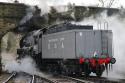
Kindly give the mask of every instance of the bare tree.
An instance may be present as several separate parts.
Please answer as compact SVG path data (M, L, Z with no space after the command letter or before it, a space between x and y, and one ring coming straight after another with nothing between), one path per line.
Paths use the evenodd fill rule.
M104 5L104 0L99 0L99 1L102 5L103 8L105 4Z
M114 4L112 3L116 0L111 0L108 6L109 8Z
M111 1L108 0L99 0L99 1L102 5L102 7L106 7L107 6L109 8L112 6L115 0L109 0ZM108 3L106 2L108 1Z
M20 1L16 0L8 0L8 2L12 2L17 3Z

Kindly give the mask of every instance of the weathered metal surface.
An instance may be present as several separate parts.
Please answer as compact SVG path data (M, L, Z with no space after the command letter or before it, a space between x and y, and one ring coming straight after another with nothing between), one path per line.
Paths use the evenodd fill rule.
M101 57L102 53L102 49L107 50L105 52L105 54L110 54L108 55L112 56L112 37L111 32L96 30L72 30L68 31L61 32L45 35L43 36L42 41L42 46L43 44L42 49L43 47L42 52L43 53L42 56L44 58L56 58L71 59L83 56L83 57L88 58L94 57L94 53L96 52L98 57ZM105 41L102 42L102 40L104 40L105 38ZM103 36L101 35L103 32ZM110 33L110 35L108 34L106 33ZM103 44L103 48L102 46Z
M42 41L42 49L43 53L42 51L43 55L42 53L43 56L41 57L46 58L64 58L68 59L66 58L72 59L70 58L75 58L75 33L73 32L63 32L61 33L60 31L59 33L51 34L43 36Z

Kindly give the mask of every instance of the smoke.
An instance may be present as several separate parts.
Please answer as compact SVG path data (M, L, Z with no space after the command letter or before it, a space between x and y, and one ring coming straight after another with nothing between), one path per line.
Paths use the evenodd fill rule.
M18 61L16 60L16 56L18 56L14 53L16 53L16 50L13 51L15 52L10 52L4 51L3 53L3 50L1 54L2 58L2 67L3 71L8 71L10 73L15 71L16 72L24 72L32 74L37 74L41 76L44 76L44 74L39 72L39 71L36 67L35 61L33 61L31 57L26 57ZM36 10L37 9L33 6L29 6L26 10L26 16L24 16L24 18L20 21L20 25L23 25L24 24L32 18ZM46 1L44 0L35 0L36 2L32 5L37 5L40 9L41 7L41 15L45 14L49 12L49 8L46 4ZM28 1L22 0L22 1L23 3L31 5L27 2ZM19 27L19 28L21 31L25 28L28 28L26 27ZM10 40L6 39L5 42L7 42ZM17 44L19 45L19 41ZM14 41L17 39L13 40ZM14 45L13 47L15 47ZM10 48L12 48L11 46ZM7 45L8 47L8 44Z
M31 28L34 23L35 23L34 20L39 18L41 17L43 17L41 16L46 17L42 15L44 15L48 14L50 10L50 8L47 3L47 1L43 0L36 0L32 2L33 1L26 0L28 1L22 0L19 2L22 3L23 3L27 5L28 6L26 10L26 14L19 23L20 27L18 27L17 31L21 32L25 32L30 30L34 30L32 29L35 28L33 29L37 28L35 27L32 28ZM27 27L28 26L30 27Z
M31 20L34 15L34 14L36 10L37 9L33 6L29 6L26 10L26 14L19 23L20 27L17 28L17 31L22 32L26 31L30 28L29 27L21 26L22 25L26 25L27 22Z
M33 62L32 58L28 57L23 58L22 60L18 61L14 58L12 54L3 53L2 55L4 56L8 56L6 58L2 57L3 70L6 71L8 71L10 73L15 71L16 72L26 72L32 74L34 74L34 72L38 71L35 66L36 65L34 61Z
M58 12L64 12L68 11L68 6L54 6L54 7L57 11Z
M124 37L125 33L125 26L124 28L125 24L124 25L125 21L123 17L123 20L118 20L120 19L119 16L114 16L112 17L107 19L109 23L109 30L110 28L113 32L113 34L114 38L113 36L114 44L114 57L115 57L117 61L115 65L114 66L114 71L110 71L109 76L110 77L114 77L121 78L123 75L123 79L125 74L125 69L124 64L125 66L124 60L125 60L124 56L125 52L124 49L125 51L125 43L124 45L125 39L125 35Z
M25 23L30 20L33 16L33 14L36 10L34 6L31 6L27 8L26 11L26 16L24 16L24 18L20 21L20 25L24 24Z
M102 12L103 13L97 15L97 17L92 16L84 19L83 21L79 22L71 22L74 24L89 25L93 25L94 27L92 28L97 29L107 29L112 30L113 34L113 41L114 57L116 58L116 62L113 67L113 70L109 71L108 77L111 78L124 78L125 72L125 65L124 67L125 63L124 64L125 58L124 59L125 50L125 19L120 17L123 17L119 15L121 14L119 12L119 14L108 17L107 12L108 11L106 11ZM105 22L108 23L108 27L105 27L104 24ZM106 76L107 78L106 72L102 75L105 77Z
M40 70L36 68L36 64L34 60L29 56L27 56L19 60L15 59L17 58L13 56L18 56L13 54L14 53L3 53L1 54L2 58L1 56L2 60L1 63L2 61L2 70L9 73L15 72L19 73L22 72L29 73L31 75L37 75L43 77L48 77L52 75L44 73L40 71L38 71ZM14 80L17 81L22 81L18 79L21 79L17 77L18 80Z
M22 0L18 1L21 3L25 3L25 4L33 6L37 5L41 10L41 16L44 14L48 13L50 10L50 8L47 2L49 0Z
M40 71L38 71L40 70L36 68L36 64L34 60L29 56L27 56L19 60L16 60L16 57L13 57L14 54L12 53L4 53L0 54L2 55L2 70L10 73L15 72L22 72L29 73L31 75L37 75L43 77L47 77L51 75L48 75Z
M14 83L31 83L31 77L30 76L22 75L18 75L20 76L16 76L14 80Z
M41 10L41 15L48 13L49 13L50 9L50 6L49 8L48 4L46 0L37 0L38 4L37 3L38 6Z

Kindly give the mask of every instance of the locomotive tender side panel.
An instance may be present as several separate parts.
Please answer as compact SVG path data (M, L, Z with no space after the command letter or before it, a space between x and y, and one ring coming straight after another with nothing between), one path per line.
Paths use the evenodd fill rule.
M113 36L111 31L109 32L108 33L108 41L109 39L108 44L108 49L109 47L108 52L110 57L113 57L114 56L113 51L114 47L113 49Z
M95 52L97 53L97 57L100 58L102 57L102 53L105 54L109 54L107 55L112 56L112 33L111 31L103 30L69 30L71 31L66 31L55 33L44 35L43 34L42 43L42 56L43 58L47 58L51 59L51 58L55 59L59 58L57 59L74 59L78 58L82 56L85 58L90 58L94 57Z
M101 32L96 30L97 31L93 30L87 30L89 31L83 30L85 31L77 31L76 34L76 44L77 52L77 56L81 57L82 56L85 58L89 58L93 57L95 51L96 53L97 51L98 57L101 55Z
M110 58L111 57L113 56L112 51L113 51L112 42L112 37L113 39L112 35L112 31L108 30L103 30L101 36L102 34L101 38L102 36L101 41L102 39L102 53L104 54L108 54Z
M49 58L56 59L63 59L61 58L66 59L72 59L76 58L75 53L75 32L71 31L64 31L66 32L61 32L52 34L44 35L42 39L42 45L43 43L42 47L43 51L42 49L43 53L42 51L42 56L45 60L45 58L51 59Z

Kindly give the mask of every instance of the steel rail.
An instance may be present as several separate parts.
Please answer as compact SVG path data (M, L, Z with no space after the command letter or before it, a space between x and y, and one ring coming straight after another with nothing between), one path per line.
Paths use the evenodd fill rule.
M95 82L84 80L72 77L66 76L61 75L61 77L71 80L75 81L73 82L82 83L93 83Z
M16 72L14 72L3 82L1 83L8 83L9 80L13 78L16 74Z
M43 77L39 76L34 75L36 76L34 77L38 77L42 80L50 83L56 83L54 82L48 78Z
M32 79L31 79L30 83L35 83L35 77L36 76L32 75Z
M67 76L64 76L61 75L57 76L47 77L35 76L36 79L36 77L41 79L41 80L45 81L49 83L69 83L67 82L72 83L95 83L91 81L82 80L80 79ZM35 81L36 81L36 80L35 79ZM34 82L33 81L33 83L34 83Z

